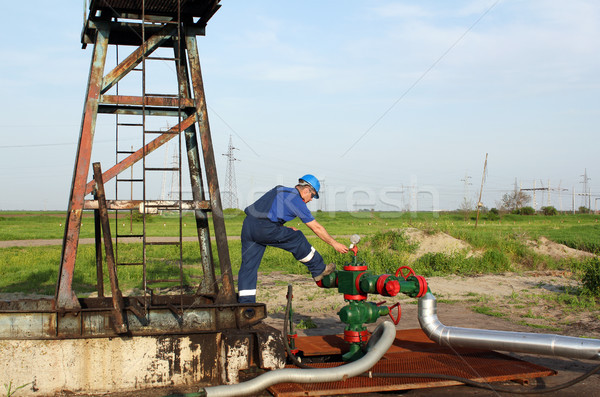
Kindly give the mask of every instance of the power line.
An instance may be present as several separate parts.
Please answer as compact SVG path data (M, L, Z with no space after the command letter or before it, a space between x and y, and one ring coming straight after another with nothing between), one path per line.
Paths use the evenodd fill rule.
M39 147L62 146L70 146L77 145L77 142L70 142L68 143L47 143L33 144L11 145L0 145L0 149L11 148L24 148ZM99 143L112 143L115 141L109 140L98 140L93 142L96 144ZM130 141L133 139L128 139L126 140Z
M371 125L340 157L343 157L367 135L403 98L425 78L433 68L437 66L447 54L451 52L478 23L501 1L497 0L475 20L458 39L454 41L450 47L435 60L400 96L397 100L382 113Z

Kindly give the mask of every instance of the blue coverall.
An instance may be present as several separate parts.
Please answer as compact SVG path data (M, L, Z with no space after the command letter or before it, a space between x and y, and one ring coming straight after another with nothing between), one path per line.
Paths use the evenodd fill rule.
M313 221L314 219L296 188L277 186L266 193L253 204L245 209L246 217L243 223L241 235L242 262L238 275L238 303L256 303L256 290L258 269L267 245L280 248L292 253L295 259L305 264L313 277L320 275L325 269L325 264L321 255L315 250L301 231L285 227L284 223L298 217L305 223Z

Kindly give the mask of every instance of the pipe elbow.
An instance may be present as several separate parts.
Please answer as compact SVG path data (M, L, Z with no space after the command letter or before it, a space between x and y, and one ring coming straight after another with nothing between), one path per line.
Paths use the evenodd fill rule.
M342 365L338 367L317 369L318 368L304 369L288 368L271 371L246 382L232 385L224 385L204 388L202 392L207 396L240 396L254 394L263 390L274 384L286 382L303 383L314 383L339 381L365 373L376 364L392 345L396 337L396 330L394 324L386 320L376 328L367 344L367 353L360 359L351 363Z
M442 340L442 336L446 327L440 322L437 316L437 304L435 296L432 293L428 292L418 300L418 320L423 331L430 339L440 344Z

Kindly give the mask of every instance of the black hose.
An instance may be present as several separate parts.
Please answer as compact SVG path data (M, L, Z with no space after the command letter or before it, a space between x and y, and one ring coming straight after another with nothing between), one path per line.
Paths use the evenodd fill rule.
M362 374L363 377L382 377L400 378L404 377L445 379L446 380L452 380L460 382L470 386L489 390L497 392L520 394L539 394L552 392L564 389L582 381L592 375L600 371L600 364L586 373L565 383L548 388L533 390L516 390L508 388L494 387L487 383L483 383L460 377L450 375L421 373L371 373L371 372Z
M312 369L316 368L304 364L300 362L292 352L289 346L288 337L288 329L289 313L291 308L292 294L292 285L288 283L287 299L287 303L285 312L284 317L284 326L283 331L284 343L288 356L295 365L300 368L308 369Z

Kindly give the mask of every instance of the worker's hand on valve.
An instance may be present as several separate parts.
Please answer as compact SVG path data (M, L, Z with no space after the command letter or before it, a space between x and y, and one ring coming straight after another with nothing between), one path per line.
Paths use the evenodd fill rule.
M333 244L333 248L338 252L344 254L348 252L348 247L343 244L336 242Z

